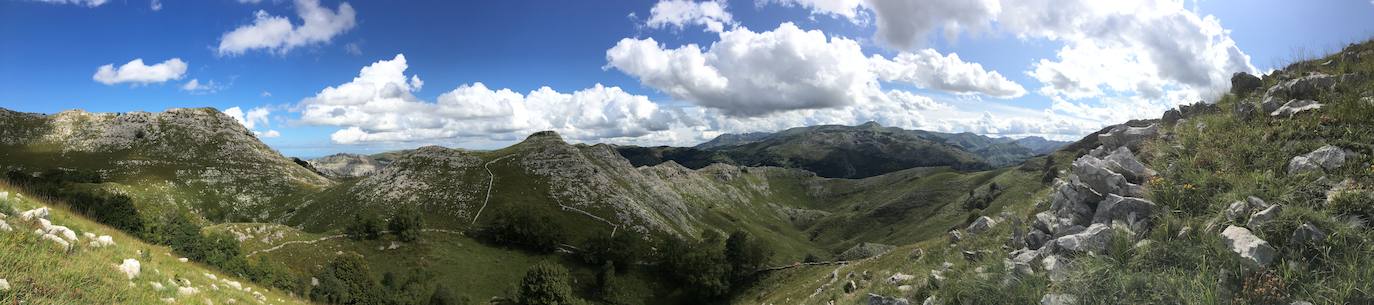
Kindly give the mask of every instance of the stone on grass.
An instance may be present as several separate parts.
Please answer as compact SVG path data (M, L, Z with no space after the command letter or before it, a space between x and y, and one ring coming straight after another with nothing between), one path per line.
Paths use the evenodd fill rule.
M909 305L910 303L907 299L903 298L890 297L869 293L868 296L868 305Z
M1304 223L1295 229L1289 241L1296 244L1311 243L1315 243L1324 241L1326 237L1326 233L1310 223Z
M11 288L10 285L6 279L0 279L0 291L6 291L10 289Z
M1144 165L1138 159L1130 150L1125 147L1120 147L1113 151L1103 159L1106 163L1108 169L1124 176L1129 182L1139 184L1143 183L1156 174L1155 172Z
M179 296L184 297L192 295L199 293L199 291L196 287L182 286L184 287L179 287L177 291Z
M947 278L944 275L942 270L931 270L930 275L928 279L928 283L933 286L937 288L941 287L945 282Z
M1277 218L1279 213L1281 212L1281 205L1275 204L1266 209L1262 210L1251 215L1246 227L1258 229L1265 224Z
M1293 157L1288 164L1288 174L1291 175L1314 172L1319 173L1325 170L1334 170L1344 165L1346 159L1353 157L1354 153L1348 150L1332 145L1326 145L1307 154Z
M1248 229L1242 227L1232 226L1228 226L1221 234L1221 236L1231 250L1244 258L1261 266L1265 266L1269 264L1277 253L1276 250L1265 241L1256 236Z
M1238 200L1232 203L1227 207L1225 211L1227 219L1231 221L1239 223L1240 222L1249 214L1250 206L1247 202Z
M111 236L107 235L104 235L94 238L94 240L89 243L89 246L93 248L98 248L112 246L116 245Z
M61 250L65 251L70 250L71 246L68 241L59 237L55 235L49 234L41 234L41 238L52 242L58 246Z
M957 230L952 230L948 232L948 238L951 243L957 243L963 240L964 237L962 232L956 229Z
M905 274L898 272L887 279L889 284L894 284L904 283L915 278L915 276L911 275Z
M124 259L122 264L117 266L120 272L124 273L127 277L127 278L131 280L138 276L140 272L140 264L138 260L132 259Z
M5 220L0 220L0 232L9 232L13 230L9 225L9 224L4 221Z
M1290 100L1290 101L1281 106L1276 110L1270 113L1269 115L1275 117L1282 117L1291 118L1297 114L1306 111L1319 109L1324 106L1317 101L1311 100Z
M980 233L989 229L996 225L996 221L989 217L985 216L981 216L968 226L967 231L972 234Z
M1040 304L1043 305L1073 305L1077 304L1077 300L1076 296L1069 294L1047 294L1042 297Z
M35 219L49 219L50 215L50 210L46 207L40 207L32 210L21 212L19 216L23 221L29 221Z

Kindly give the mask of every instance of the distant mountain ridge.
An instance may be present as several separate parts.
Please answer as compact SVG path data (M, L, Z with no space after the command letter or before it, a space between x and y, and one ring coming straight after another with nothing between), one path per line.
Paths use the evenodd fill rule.
M958 169L983 169L1015 165L1029 158L1051 152L1069 143L1036 137L1017 139L988 137L972 133L942 133L881 126L873 121L858 126L826 125L794 128L774 133L725 134L694 147L645 147L625 146L617 147L618 151L637 166L647 166L672 161L690 168L701 168L714 163L721 163L751 166L775 166L800 168L815 172L822 177L849 178L870 177L903 169L928 166L948 166Z

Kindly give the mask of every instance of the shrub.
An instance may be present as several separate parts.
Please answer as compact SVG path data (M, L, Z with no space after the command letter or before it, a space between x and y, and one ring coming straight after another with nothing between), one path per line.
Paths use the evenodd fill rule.
M311 291L310 297L314 300L335 304L382 304L384 300L379 286L372 277L365 263L361 258L351 255L338 257L329 263L314 276L319 280L320 285Z
M527 271L519 286L517 302L524 305L556 305L583 304L583 302L574 296L570 285L571 279L567 270L562 266L545 261L536 264Z
M471 304L471 301L464 297L456 296L449 290L448 286L441 284L435 288L429 299L427 304L432 305L462 305Z
M606 262L610 262L614 264L615 269L621 272L627 271L632 267L634 262L642 257L645 251L642 240L632 234L624 233L611 237L603 237L599 236L589 239L582 254L584 262L588 264L594 265Z
M746 232L742 231L736 231L726 239L724 249L724 256L731 266L731 280L738 283L753 275L759 269L763 268L772 254L770 249Z
M418 210L408 207L403 207L398 209L388 222L388 228L392 233L396 235L399 240L406 242L410 242L418 239L422 230L422 215Z
M381 223L374 214L360 212L355 214L349 225L345 229L345 234L350 238L356 240L375 240L381 237Z
M503 211L497 214L490 224L482 230L482 235L494 242L500 244L521 246L538 252L551 253L558 249L560 241L565 238L562 229L554 222L552 217L541 212L530 211L524 212Z

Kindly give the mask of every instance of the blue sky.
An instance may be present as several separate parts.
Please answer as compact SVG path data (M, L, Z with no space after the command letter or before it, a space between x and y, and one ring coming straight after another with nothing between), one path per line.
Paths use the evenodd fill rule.
M73 109L103 112L156 111L174 107L232 108L270 145L292 156L317 156L337 152L370 152L432 144L473 148L499 148L542 128L557 130L571 141L658 145L691 145L725 132L765 131L822 123L857 124L872 120L891 126L1006 136L1036 135L1067 140L1123 119L1154 116L1177 103L1216 96L1232 71L1264 72L1301 54L1318 55L1374 36L1374 3L1367 1L1144 1L1105 5L1091 1L938 1L934 0L608 1L407 1L257 0L156 1L136 0L0 0L0 106L19 111L50 113ZM137 58L151 69L118 69ZM381 72L362 77L365 66Z

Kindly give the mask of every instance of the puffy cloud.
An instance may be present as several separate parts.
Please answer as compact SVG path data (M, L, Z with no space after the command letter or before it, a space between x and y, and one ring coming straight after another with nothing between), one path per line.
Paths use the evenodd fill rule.
M1015 98L1025 94L1025 89L1018 84L1007 79L997 72L985 70L981 64L966 62L960 59L957 54L942 55L933 49L924 49L911 53L900 53L891 60L876 55L871 58L874 70L879 78L885 81L905 82L924 88L931 88L965 95L980 94L1002 98Z
M980 94L998 97L1016 97L1024 94L1025 89L995 72L986 71L980 64L964 62L955 54L945 56L928 49L913 53L901 53L891 61L879 55L866 57L856 41L840 37L828 37L819 30L803 30L791 23L785 23L771 31L755 32L743 27L720 33L719 40L704 50L694 43L669 50L653 39L623 39L607 51L608 68L614 68L637 78L643 83L679 99L689 101L701 106L722 110L728 116L757 116L792 110L834 108L874 102L883 96L878 81L901 82L963 95Z
M265 138L273 138L280 137L281 135L279 131L275 130L268 130L266 131L261 133L257 133L260 137Z
M270 110L263 107L257 107L245 112L238 106L226 109L222 111L225 115L229 116L237 121L246 128L251 130L258 126L258 124L267 125L269 120Z
M923 38L937 29L943 29L947 37L956 37L960 31L985 29L990 23L992 18L1002 11L1001 4L996 0L867 0L865 3L872 8L876 17L877 29L876 37L881 41L898 48L910 50L920 46Z
M32 0L34 1L47 3L54 4L69 4L85 6L90 7L95 7L100 6L108 2L108 0Z
M379 61L362 69L357 77L347 83L326 88L315 95L300 102L301 122L313 125L338 126L344 128L330 135L333 142L343 144L464 139L484 139L503 140L516 139L540 130L554 130L571 139L597 140L609 138L637 137L668 129L675 117L644 96L630 94L617 87L599 85L565 94L546 86L523 94L507 89L491 89L482 83L466 84L440 95L436 102L423 101L412 94L423 82L415 75L405 75L408 64L403 54L392 59Z
M186 72L187 63L178 58L173 58L151 66L145 64L140 57L116 68L111 64L107 64L98 68L92 79L103 84L110 85L121 83L148 84L164 82L175 79L181 79Z
M646 25L652 28L662 28L670 26L680 30L689 25L699 25L712 32L723 32L727 26L733 27L737 25L732 16L726 9L728 4L723 0L710 1L676 0L660 0L650 9L651 17L646 21Z
M202 84L198 79L193 79L188 81L181 86L181 90L195 94L208 94L217 92L224 87L211 80Z
M255 13L255 18L252 24L242 26L224 34L217 49L218 55L238 55L250 50L263 49L279 54L284 54L297 47L330 42L333 38L355 27L356 23L356 13L349 3L344 2L335 10L320 6L319 0L295 0L296 15L304 22L298 26L293 24L286 17L274 16L260 10Z
M828 38L819 30L804 31L790 23L783 23L776 30L758 33L743 27L721 33L720 39L704 51L694 44L666 50L653 39L623 39L607 52L608 66L639 78L641 82L680 99L692 101L700 105L720 109L731 115L757 115L786 110L839 107L867 97L875 88L866 58L855 41L840 37Z

